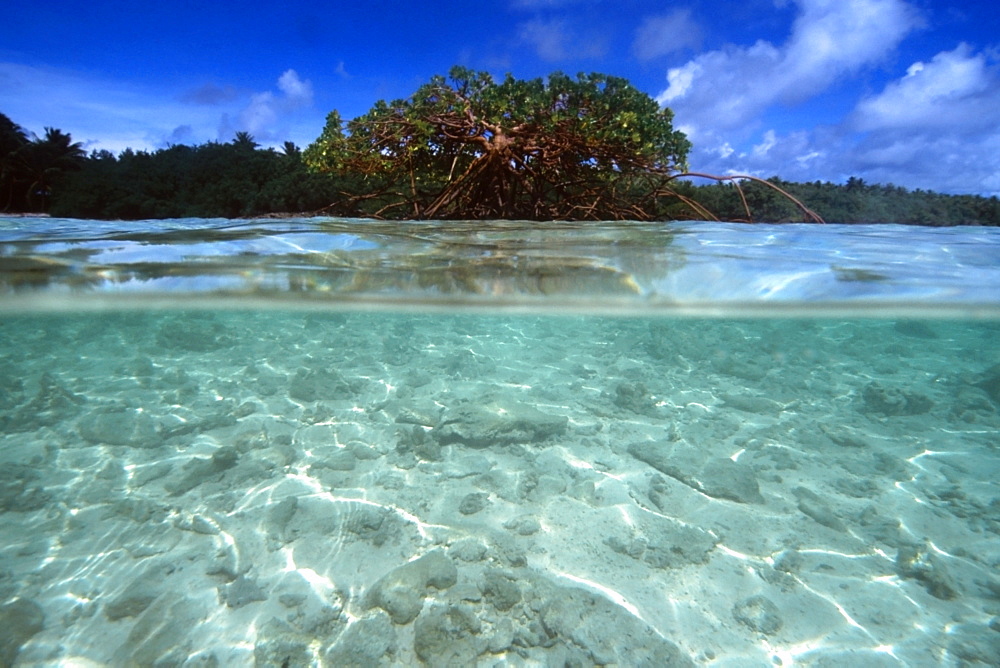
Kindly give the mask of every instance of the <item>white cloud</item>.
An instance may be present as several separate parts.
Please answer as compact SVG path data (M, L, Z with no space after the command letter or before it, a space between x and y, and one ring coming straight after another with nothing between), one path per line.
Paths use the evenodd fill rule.
M551 62L559 61L572 57L581 57L594 58L602 56L606 51L605 40L598 35L581 36L572 28L566 20L554 19L535 19L521 23L518 27L518 41L532 47L541 59Z
M689 48L697 48L701 42L701 28L692 18L690 9L679 9L665 15L646 18L637 30L633 46L633 52L639 60L646 61Z
M853 122L859 130L912 129L932 129L969 131L988 127L995 128L1000 126L1000 77L988 68L985 54L974 54L968 44L960 44L955 50L938 53L929 63L917 62L908 68L906 76L890 84L879 94L862 100L855 110Z
M278 118L278 110L279 105L274 95L269 91L252 95L249 105L240 112L238 128L259 138L269 135Z
M192 106L180 100L176 94L68 69L32 66L2 61L0 65L0 99L4 100L3 112L16 123L40 135L45 127L55 127L71 134L73 140L81 142L87 150L103 149L118 152L126 148L147 149L175 141L178 123L197 128L212 126L216 112L207 107Z
M777 144L776 134L774 130L769 130L765 132L763 140L760 144L755 145L752 150L752 154L758 157L762 157L767 156L768 152Z
M740 173L802 181L823 180L841 181L852 175L871 181L946 192L1000 194L1000 69L995 52L977 52L966 44L905 67L905 74L865 98L839 101L855 107L843 116L804 117L799 127L787 119L810 108L794 108L795 104L834 98L844 92L843 82L890 59L905 36L920 26L920 18L901 0L794 0L798 13L788 37L783 43L761 41L745 46L729 46L701 54L667 73L667 86L657 98L674 110L678 128L686 132L694 145L689 161L697 170L723 174Z
M520 24L518 32L519 40L532 46L541 58L548 61L560 60L566 57L567 53L566 45L568 40L564 21L537 19Z
M40 134L47 125L69 133L88 150L103 149L119 152L125 149L150 150L178 143L199 143L214 139L229 141L237 130L249 131L263 144L311 139L312 128L305 132L297 126L312 106L313 86L291 69L282 73L276 83L276 90L247 94L230 85L211 85L193 86L186 92L123 81L72 70L32 66L0 61L0 99L4 100L3 113L28 130Z
M917 62L908 67L904 76L886 85L880 93L861 100L845 124L848 129L863 132L863 139L852 155L855 164L872 180L886 180L914 187L952 192L970 192L1000 194L1000 73L988 54L974 52L968 44L960 44L955 49L938 53L928 62Z
M344 61L340 60L342 61L338 61L337 65L334 71L338 76L344 79L349 79L353 77L346 69Z
M673 107L679 118L706 119L699 124L704 130L721 131L734 129L754 121L762 111L773 105L800 102L826 89L843 76L880 60L892 52L905 35L918 25L917 17L902 0L796 0L800 12L787 42L779 47L763 39L748 47L731 46L701 54L684 65L667 71L669 86L656 99Z
M307 106L311 104L313 99L313 91L311 82L301 80L295 70L289 69L284 72L278 79L278 88L285 94L287 104L291 106Z
M781 81L783 87L782 96L787 102L802 99L824 89L845 73L851 73L867 65L878 62L893 51L903 38L921 23L914 11L902 0L800 0L801 12L794 24L791 37L784 50L782 64Z
M231 130L248 132L257 140L265 143L279 140L286 129L281 124L298 109L310 106L313 100L312 83L308 80L301 80L295 70L288 69L277 79L277 87L281 92L281 96L268 91L253 94L248 105L239 112L235 128L230 127L228 116L224 117L220 127L220 134L227 133Z

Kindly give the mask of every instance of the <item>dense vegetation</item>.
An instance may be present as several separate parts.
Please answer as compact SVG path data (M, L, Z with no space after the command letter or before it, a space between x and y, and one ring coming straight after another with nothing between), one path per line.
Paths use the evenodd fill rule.
M488 74L454 67L448 78L434 77L407 100L379 101L368 113L345 124L336 110L329 115L323 134L304 153L309 167L341 177L356 173L365 177L351 199L377 206L375 214L421 218L591 219L648 218L668 177L680 171L690 146L684 134L672 129L672 113L622 79L599 74L568 76L557 72L545 79L519 80L509 75L499 84Z
M45 128L45 136L30 139L25 131L4 115L0 113L0 211L15 211L30 212L46 210L56 182L67 173L81 168L84 161L84 151L79 143L73 143L70 135L53 128Z
M44 137L32 136L0 113L0 210L80 218L127 219L178 217L246 217L288 212L367 217L682 219L715 217L721 220L787 222L807 220L806 213L782 192L801 201L827 221L850 223L894 222L927 225L1000 225L1000 201L995 197L953 196L849 179L846 184L786 182L776 177L761 181L693 182L678 178L688 149L687 138L671 129L670 112L649 106L650 99L621 80L599 75L521 82L509 78L497 85L485 75L456 70L450 83L437 77L408 100L377 103L369 113L345 125L333 111L321 136L304 153L288 141L281 151L259 147L250 135L239 132L232 142L173 146L152 152L126 150L117 156L104 150L87 156L66 132L46 127Z
M49 212L56 216L116 219L191 217L248 217L280 212L312 211L330 203L336 196L329 178L307 172L301 158L301 151L288 141L281 152L271 149L260 149L249 135L240 132L233 141L225 144L212 142L198 146L177 145L151 153L126 150L117 157L105 151L90 155L79 172L68 174L54 198Z
M977 225L1000 226L1000 198L970 195L948 195L925 190L910 190L895 185L867 184L861 179L852 177L843 185L826 182L794 183L773 177L766 180L806 204L825 221L840 223L895 223L932 226ZM800 222L804 220L802 211L789 200L775 190L750 181L740 186L752 216L751 221L784 222ZM746 210L734 186L726 183L707 185L676 184L679 192L695 200L722 221L748 221Z

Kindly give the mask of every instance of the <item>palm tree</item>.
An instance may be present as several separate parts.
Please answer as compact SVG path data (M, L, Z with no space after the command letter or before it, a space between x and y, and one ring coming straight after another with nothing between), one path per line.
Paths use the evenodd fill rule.
M241 149L254 150L260 145L255 140L251 133L244 131L240 131L235 134L233 142L234 146Z
M29 143L26 131L5 115L0 114L0 200L3 204L0 210L7 211L12 208L21 191L17 186L20 180L21 174L18 156L19 151Z
M27 205L36 210L46 211L53 183L63 172L79 170L86 155L80 142L73 143L70 134L46 126L44 139L36 137L19 151L19 161L28 183L25 195Z

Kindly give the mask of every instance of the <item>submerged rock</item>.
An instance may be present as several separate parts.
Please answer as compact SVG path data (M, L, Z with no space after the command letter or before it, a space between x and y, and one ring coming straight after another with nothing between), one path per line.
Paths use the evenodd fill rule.
M503 524L504 528L520 536L527 536L536 534L541 528L540 522L533 515L522 515L509 520Z
M163 437L156 422L148 413L131 408L120 407L116 408L98 410L83 416L77 423L77 429L81 437L93 444L125 445L135 447L157 447L163 443Z
M229 608L239 608L254 602L267 600L268 596L260 586L253 580L244 575L240 575L231 583L220 588L220 596Z
M173 496L179 495L188 491L201 484L210 478L232 467L237 463L238 453L235 448L227 445L216 450L211 457L203 458L199 457L193 458L182 467L182 476L177 480L165 484L164 488Z
M289 384L289 396L293 399L304 401L343 399L351 397L357 389L351 383L335 370L322 368L316 369L299 368Z
M797 498L797 506L802 513L808 516L820 524L838 531L847 532L848 528L821 497L807 488L799 486L792 490Z
M571 652L564 665L585 664L687 667L694 666L693 661L674 644L660 635L653 629L618 605L598 595L582 589L570 587L558 587L547 593L546 600L535 604L541 606L540 619L546 638L543 642L550 644L561 643Z
M957 625L948 631L948 652L964 662L958 665L994 665L1000 655L1000 632L992 625L987 625L966 623Z
M706 563L718 540L714 535L702 529L665 518L658 518L655 520L641 523L632 534L625 537L611 536L604 541L615 552L643 561L653 567L664 569Z
M126 585L124 589L104 605L104 613L111 622L128 617L136 617L148 608L152 602L164 592L164 578L170 571L172 567L168 562L154 562L137 577Z
M383 657L391 657L396 653L397 647L396 632L388 615L383 610L376 610L350 624L336 642L327 651L324 656L324 666L373 666L382 665Z
M208 611L201 601L189 599L176 591L167 591L163 596L159 597L137 618L125 640L108 663L112 665L180 665L187 659L188 653L184 648L191 634L207 617Z
M19 598L0 607L0 666L13 666L20 651L21 647L44 628L45 616L40 606L33 601L28 599Z
M83 396L73 393L55 376L48 372L44 372L39 379L39 389L34 398L15 412L13 416L3 425L5 430L14 432L30 430L43 426L52 426L75 416L87 401Z
M708 461L701 470L698 477L701 484L701 491L712 497L732 500L742 503L764 503L764 498L761 494L754 471L750 466L728 458L722 457Z
M482 630L482 624L470 606L459 604L453 605L434 605L417 619L414 628L414 651L421 660L432 665L451 666L474 665L477 657L487 649L489 639L479 635Z
M254 648L254 666L302 666L313 665L312 657L313 653L309 647L314 638L297 632L286 623L273 616L270 620L260 625L257 630Z
M767 635L771 635L779 631L783 624L778 607L770 600L762 595L755 595L738 602L734 607L732 612L735 620L754 631Z
M367 609L378 607L386 611L395 624L403 625L412 622L420 612L428 588L447 589L457 582L457 569L452 561L440 550L434 550L419 558L395 569L379 580L370 590L366 599Z
M632 444L627 450L632 456L698 491L711 497L745 503L764 503L765 499L760 492L755 471L750 465L724 457L713 458L706 462L703 453L685 443L674 444L670 443L645 442Z
M40 509L50 502L53 496L40 484L41 474L33 467L20 464L5 464L0 470L0 511L26 512Z
M612 400L615 406L638 414L653 417L663 417L662 412L655 397L651 394L646 385L640 382L622 382L615 389Z
M1000 404L1000 364L996 364L991 367L981 374L975 381L973 385L984 391L994 403Z
M465 496L460 503L458 509L461 514L466 515L471 515L479 512L487 506L489 498L489 494L481 492L474 492Z
M925 395L905 390L901 388L887 387L877 382L871 382L862 390L862 412L879 414L887 416L909 416L923 414L929 412L935 403Z
M924 322L916 320L901 320L896 322L893 326L894 331L909 337L925 339L935 339L939 338L938 334Z
M513 575L502 571L493 569L485 572L479 585L479 589L484 598L497 610L502 612L508 610L521 601L522 595Z
M233 345L234 339L226 326L211 317L178 317L165 319L156 334L156 341L158 346L165 349L192 352L206 352Z
M936 553L930 544L926 543L920 545L904 545L898 549L896 561L896 570L901 577L915 579L920 582L931 595L939 599L948 600L956 598L960 593L957 583L951 576L941 556Z
M525 444L542 442L551 437L565 432L568 422L568 417L546 414L529 405L515 402L496 401L486 404L463 404L445 411L439 424L431 433L440 444L458 443L473 447L483 447L516 443Z

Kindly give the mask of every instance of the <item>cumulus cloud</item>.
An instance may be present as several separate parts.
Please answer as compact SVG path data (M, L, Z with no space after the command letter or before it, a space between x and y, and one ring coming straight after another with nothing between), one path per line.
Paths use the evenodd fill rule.
M518 41L533 48L541 59L551 62L559 61L572 57L601 57L606 51L606 46L603 38L596 35L581 36L570 25L568 21L560 19L534 19L521 23L518 27Z
M175 128L166 139L166 144L169 145L190 144L194 139L194 131L191 125L180 125Z
M747 173L764 177L775 175L798 181L826 180L841 181L853 175L875 183L888 183L943 192L1000 195L1000 70L989 52L976 52L964 43L954 49L938 53L928 61L913 62L900 77L887 83L881 90L857 101L855 108L837 123L781 132L769 128L745 148L737 150L729 142L719 141L700 150L693 162L706 171L720 173Z
M900 181L903 174L911 186L953 192L977 192L1000 195L1000 74L995 63L986 53L976 53L968 44L960 44L955 49L938 53L928 62L919 61L911 65L904 76L886 85L881 92L861 100L845 124L846 128L863 133L863 139L852 155L856 165L873 179Z
M308 118L314 96L312 84L290 68L279 76L273 90L249 94L231 85L209 84L191 88L186 92L148 84L138 84L73 70L39 67L0 61L0 99L5 100L3 113L32 132L41 133L46 126L56 127L71 134L74 140L82 142L87 149L101 149L119 152L125 149L151 150L177 144L199 143L213 139L229 141L237 131L248 131L263 144L293 140L300 143L311 141L315 129Z
M633 53L641 61L647 61L689 48L699 48L702 38L701 28L693 19L689 9L678 9L666 15L647 17L637 30L633 46Z
M46 126L56 127L68 133L88 149L119 152L127 148L148 149L174 142L178 118L198 126L202 120L210 125L216 112L181 102L176 94L71 69L40 67L0 61L0 99L5 100L3 112L21 126L40 134Z
M785 42L758 41L750 45L731 45L701 54L667 72L667 85L657 99L674 110L678 128L687 133L694 146L689 162L700 170L724 174L745 173L765 177L776 175L792 180L843 180L852 175L866 180L948 192L1000 194L1000 74L995 53L975 50L966 43L910 65L881 89L854 100L841 98L844 81L889 62L901 41L922 24L919 16L902 0L793 0L798 12ZM839 116L820 106L820 101L834 99L851 110ZM802 113L799 126L792 119Z
M852 121L859 130L907 129L912 130L938 130L961 129L967 132L987 127L997 127L1000 120L1000 81L994 72L989 71L986 55L973 53L970 45L960 44L955 50L938 53L929 63L917 62L909 67L904 77L890 84L880 93L862 100L856 108Z
M268 91L253 94L248 105L238 114L235 128L230 122L228 116L224 116L219 133L231 134L231 131L245 131L262 141L271 141L277 139L281 120L301 108L311 106L313 99L313 89L310 81L301 79L295 70L289 69L282 74L277 81L278 94Z
M918 25L918 18L902 0L795 0L800 10L787 43L777 46L763 39L750 46L731 46L701 54L684 65L667 72L668 87L656 98L660 103L673 107L679 119L705 119L705 128L720 131L730 130L751 122L765 109L776 104L792 104L806 99L828 88L844 75L881 60L894 50L903 37Z
M311 82L301 80L295 70L289 69L282 74L278 80L278 88L285 94L285 103L294 107L306 106L312 103L313 95L313 91Z

